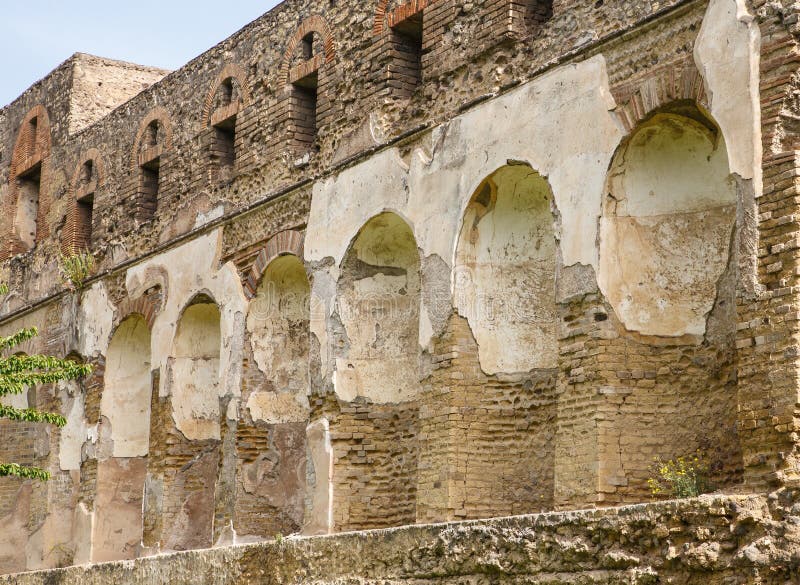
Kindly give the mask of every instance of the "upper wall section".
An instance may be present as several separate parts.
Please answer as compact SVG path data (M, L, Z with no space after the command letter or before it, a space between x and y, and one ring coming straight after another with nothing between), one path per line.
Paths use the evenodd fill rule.
M105 116L112 110L161 79L170 72L165 70L97 57L79 53L72 57L73 75L70 102L69 134L75 133Z
M58 291L57 251L71 247L70 234L77 231L95 255L98 273L140 257L190 231L351 164L354 159L408 134L440 125L482 101L538 76L556 61L581 62L620 32L640 25L644 35L657 11L670 20L670 42L684 52L690 48L707 5L706 1L605 0L602 4L575 0L557 2L538 19L505 18L517 0L482 0L466 4L452 0L332 3L327 0L289 0L172 74L77 54L0 113L0 200L8 201L9 161L22 120L34 107L43 106L49 116L52 147L39 186L40 236L32 249L0 267L15 296L30 302ZM412 49L419 74L412 79L396 79L395 45ZM136 149L151 120L158 119L168 141L158 148ZM88 160L104 175L93 192L81 189L74 179ZM609 76L631 76L631 71L614 70L612 61Z

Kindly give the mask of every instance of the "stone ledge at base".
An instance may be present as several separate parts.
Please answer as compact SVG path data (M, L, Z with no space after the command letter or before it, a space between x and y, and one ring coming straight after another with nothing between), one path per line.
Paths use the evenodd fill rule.
M711 495L693 499L593 510L554 513L338 534L326 537L284 538L277 541L168 554L140 559L0 576L0 585L202 585L299 584L308 585L359 584L482 584L486 583L611 585L676 584L763 585L800 583L800 489L786 489L767 495Z

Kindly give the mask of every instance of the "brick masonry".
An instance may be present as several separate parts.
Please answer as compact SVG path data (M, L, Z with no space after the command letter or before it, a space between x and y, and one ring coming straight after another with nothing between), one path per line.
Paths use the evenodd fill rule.
M49 485L0 481L0 513L15 529L0 544L0 571L42 569L94 560L85 525L95 510L102 457L102 403L108 341L125 317L141 314L154 338L149 430L145 466L141 542L132 557L300 533L314 516L333 532L644 502L653 459L702 450L710 459L718 499L435 528L409 528L365 537L370 553L390 560L382 570L369 559L340 560L352 536L206 552L104 569L72 569L59 573L64 583L138 576L156 567L161 579L183 579L192 561L204 570L222 559L232 564L207 582L262 578L266 560L281 561L269 579L280 581L294 570L318 584L346 578L435 581L435 575L487 577L491 547L482 548L481 531L512 537L545 528L530 546L551 551L558 531L570 533L559 550L511 569L514 546L499 544L500 574L567 580L580 571L599 571L598 582L654 582L655 576L702 583L701 571L745 582L758 571L764 583L787 583L797 544L782 532L776 545L759 544L754 532L781 533L761 511L768 508L790 517L791 490L769 498L763 494L798 482L797 327L797 7L789 1L746 3L760 31L761 186L741 180L730 255L701 335L665 337L630 331L597 286L592 266L559 266L559 279L585 268L590 284L554 303L558 322L555 367L489 374L482 366L476 332L450 303L450 258L421 257L421 292L425 306L441 305L429 345L419 348L419 368L405 373L420 389L410 401L340 394L340 364L353 342L341 322L340 303L319 300L336 288L341 257L312 258L319 243L307 236L327 184L394 149L402 167L414 169L448 155L457 168L460 154L440 150L458 130L455 120L520 88L601 56L623 142L654 115L675 107L709 116L714 97L693 55L708 1L523 2L516 0L383 0L362 4L296 0L281 5L172 74L77 54L0 111L0 269L11 290L2 307L2 332L36 324L43 334L21 350L77 356L96 365L92 376L71 388L39 388L29 396L37 405L68 413L76 426L60 430L4 423L0 459L45 465L55 476ZM287 400L243 322L270 264L285 255L302 259L312 292L309 344L295 361L309 371L307 397L258 419L250 400ZM220 436L190 439L176 425L173 370L154 365L174 357L173 336L185 308L197 294L220 305L224 330L219 382L237 385L214 397ZM90 249L97 259L97 273L82 297L65 290L57 269L57 254ZM348 192L369 184L382 212L400 207L381 176L362 176L336 194L350 214ZM214 249L180 270L149 263L218 234ZM19 237L20 190L37 183L34 246ZM324 419L329 426L330 470L315 461L306 426ZM388 553L416 538L432 540L418 551L429 569L414 574ZM442 570L435 550L456 550L460 542L478 555ZM299 568L312 555L337 555L342 569ZM330 485L329 510L314 509L314 487ZM177 274L194 270L198 286L190 291ZM89 90L96 77L108 76L111 89ZM621 532L591 537L605 521ZM277 332L274 346L285 351L288 332ZM229 289L219 284L231 273L238 279ZM446 289L444 302L431 292L438 285ZM323 218L337 234L337 219Z

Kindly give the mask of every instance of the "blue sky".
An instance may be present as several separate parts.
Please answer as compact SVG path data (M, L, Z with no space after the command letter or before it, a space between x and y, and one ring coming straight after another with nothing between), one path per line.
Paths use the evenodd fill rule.
M278 0L137 0L133 1L85 0L14 0L4 3L0 24L0 55L14 58L0 57L0 107L11 102L28 87L77 51L174 70L227 37L278 4Z

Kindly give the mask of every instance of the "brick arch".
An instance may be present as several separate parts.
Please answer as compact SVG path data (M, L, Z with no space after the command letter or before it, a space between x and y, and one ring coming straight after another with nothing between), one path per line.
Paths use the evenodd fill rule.
M612 93L618 106L612 110L628 135L655 110L674 102L683 101L692 101L705 110L710 108L703 78L692 60L687 59L655 70L643 79L617 86L612 89Z
M159 106L149 111L142 120L139 125L131 153L131 170L135 171L138 165L138 155L142 139L147 128L153 121L157 120L164 129L164 149L169 150L172 145L172 134L171 119L169 113L163 108Z
M379 36L386 30L387 20L390 16L386 13L391 0L378 0L374 16L373 36ZM437 1L435 0L409 0L406 2L398 2L399 6L407 7L407 13L413 14L423 10Z
M69 186L68 193L69 198L67 211L66 222L62 236L62 254L70 254L77 250L80 236L79 232L78 199L89 193L94 192L105 184L105 165L100 151L95 148L90 148L81 155L73 173ZM79 184L82 168L88 162L92 162L94 177L86 191L79 192Z
M142 316L152 331L155 319L160 309L160 308L152 299L145 295L143 295L135 299L125 298L116 308L113 326L114 331L125 319L133 315L138 315Z
M257 255L246 276L244 284L245 293L249 299L255 298L257 289L265 270L274 259L283 255L294 255L302 260L303 254L304 233L294 230L285 230L270 238Z
M298 27L294 34L291 38L284 53L283 59L280 71L280 85L285 86L288 82L291 59L300 41L307 35L312 32L316 32L322 37L325 63L331 63L335 58L335 48L334 41L331 29L326 20L321 15L312 15L304 20Z
M222 69L213 82L205 99L201 120L201 127L209 126L214 99L221 84L226 80L231 79L235 80L240 91L242 106L247 106L250 102L250 92L247 83L247 77L245 72L238 64L232 63L228 63Z
M9 167L9 187L6 200L2 202L2 211L6 221L2 230L2 247L0 251L0 260L4 260L17 253L25 251L26 246L13 237L14 223L16 216L18 197L17 177L40 163L40 190L36 223L36 240L49 235L45 219L50 203L46 196L45 178L49 170L49 157L51 149L51 138L49 116L45 107L40 104L31 108L20 123ZM37 121L35 137L31 135L29 123L35 117Z
M29 339L13 347L13 355L17 355L22 354L29 356L42 354L43 352L42 348L38 347L34 339Z
M80 178L80 173L82 168L86 163L91 161L93 165L93 169L96 175L97 188L105 184L105 165L101 152L96 148L90 148L83 153L79 159L79 163L77 164L73 173L70 185L70 193L73 195L77 194L77 185Z

